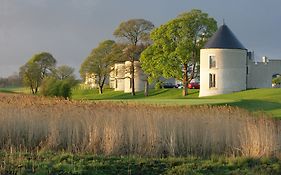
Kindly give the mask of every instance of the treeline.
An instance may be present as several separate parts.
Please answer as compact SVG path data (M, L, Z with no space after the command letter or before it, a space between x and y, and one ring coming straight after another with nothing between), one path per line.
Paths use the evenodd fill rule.
M7 77L0 77L0 88L15 87L23 86L22 85L22 81L18 74L16 73Z
M202 12L201 10L194 9L188 12L185 12L156 28L152 22L144 19L131 19L120 23L113 33L114 37L120 41L118 42L108 40L102 41L97 48L94 48L90 54L81 65L80 71L81 77L85 78L89 73L94 74L97 80L100 92L101 94L104 83L104 80L112 70L112 66L116 60L120 61L121 60L130 61L131 65L129 69L130 77L131 90L132 95L135 95L134 80L135 76L134 63L136 61L140 61L142 70L143 70L147 77L145 80L145 96L148 96L148 83L154 83L159 81L160 77L169 78L174 78L183 82L183 96L187 95L187 85L192 79L198 77L199 71L200 50L217 29L217 23L214 18L210 17L207 13ZM116 45L119 45L121 49L116 55Z
M130 61L132 66L127 70L130 74L130 81L132 89L131 94L135 96L135 66L134 68L135 61L140 61L141 67L146 75L145 82L145 95L148 96L148 83L153 83L158 82L160 77L169 78L175 78L183 82L183 96L187 95L187 85L190 80L198 76L200 52L200 50L208 39L217 29L217 24L216 20L200 10L194 9L190 11L182 13L175 18L156 28L152 22L144 19L131 19L121 22L118 27L114 30L113 34L118 41L110 40L101 41L98 47L94 48L88 56L82 63L79 71L82 78L86 79L87 75L95 75L96 80L100 93L102 93L106 79L113 70L112 66L119 62ZM61 81L65 81L57 76L56 67L56 59L50 53L42 52L35 55L27 61L27 63L20 68L20 77L22 78L24 85L30 87L33 94L37 93L41 85L53 86L59 84L54 80ZM64 90L54 90L54 87L50 87L51 89L46 91L49 96L50 92L56 92L51 94L55 96L61 96L60 92L66 93ZM68 89L74 84L70 82L66 89ZM66 86L61 83L58 87Z

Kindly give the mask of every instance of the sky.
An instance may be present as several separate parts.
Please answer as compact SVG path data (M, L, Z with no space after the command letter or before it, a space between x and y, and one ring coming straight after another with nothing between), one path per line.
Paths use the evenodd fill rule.
M280 33L281 29L281 0L185 0L0 0L0 77L6 77L18 72L20 66L24 64L35 54L41 52L48 52L52 54L60 65L67 65L75 68L78 79L79 77L78 72L81 64L89 54L93 48L97 47L100 42L109 39L115 39L113 33L120 23L127 20L137 18L142 18L153 22L156 27L176 17L181 13L190 11L192 9L199 9L208 14L212 17L217 20L219 26L223 23L223 19L243 45L250 51L254 51L256 59L266 55L270 59L281 59L281 37Z

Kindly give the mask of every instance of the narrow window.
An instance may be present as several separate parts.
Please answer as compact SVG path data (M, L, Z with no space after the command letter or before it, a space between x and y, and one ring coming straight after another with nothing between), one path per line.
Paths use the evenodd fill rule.
M118 82L116 78L115 83L115 88L118 88Z
M212 68L216 68L216 60L215 56L211 55L213 56L209 56L209 68L212 69Z
M213 88L216 87L216 75L214 74L209 74L209 88Z

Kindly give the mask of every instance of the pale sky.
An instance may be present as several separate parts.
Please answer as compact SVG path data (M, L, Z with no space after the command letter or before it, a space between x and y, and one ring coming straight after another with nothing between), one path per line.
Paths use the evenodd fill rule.
M272 59L281 58L281 38L280 34L281 28L281 0L169 0L0 0L0 77L5 77L19 71L19 67L35 54L44 51L51 53L56 59L59 65L65 64L75 68L77 75L81 64L93 48L97 46L99 42L109 39L115 39L112 34L116 27L123 21L134 18L143 18L149 20L158 26L177 16L181 13L195 8L207 13L218 21L218 25L221 25L223 20L235 34L242 44L250 51L255 51L256 57L261 57L265 55Z

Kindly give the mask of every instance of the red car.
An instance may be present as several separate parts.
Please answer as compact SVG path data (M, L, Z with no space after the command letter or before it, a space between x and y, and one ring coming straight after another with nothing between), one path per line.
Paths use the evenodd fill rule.
M195 81L191 81L188 85L188 88L191 89L200 89L200 83Z

